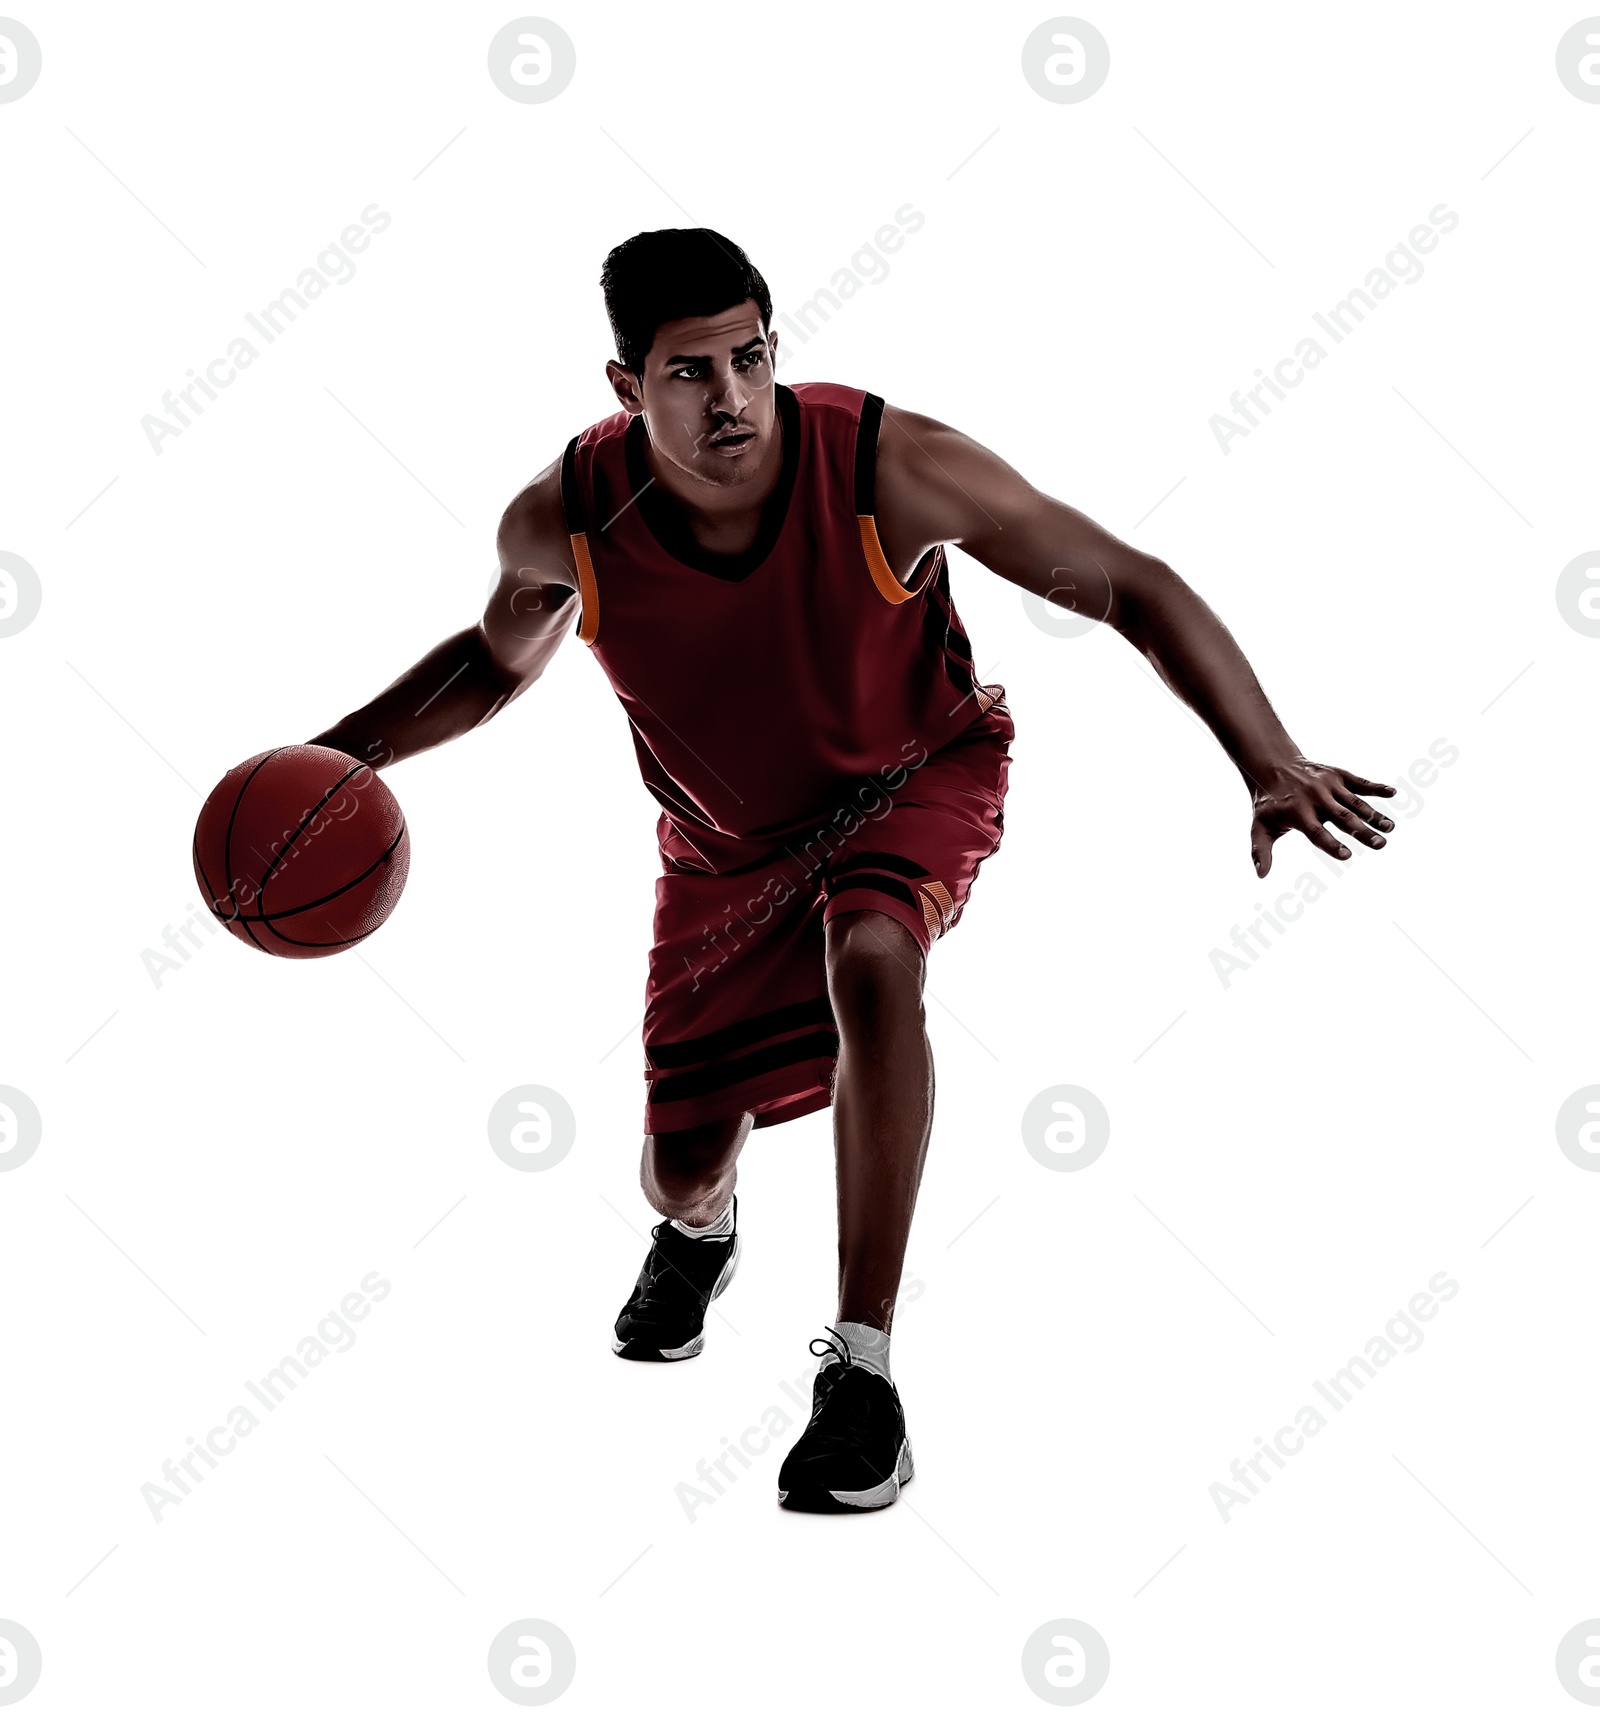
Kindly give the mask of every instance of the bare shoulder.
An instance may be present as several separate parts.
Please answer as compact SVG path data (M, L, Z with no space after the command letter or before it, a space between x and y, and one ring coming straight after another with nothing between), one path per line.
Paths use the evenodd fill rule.
M479 627L497 663L526 683L539 675L577 612L578 578L574 568L561 498L561 464L559 460L543 471L510 502L502 517L497 536L499 574Z
M908 544L959 543L985 538L994 528L999 517L1022 502L1032 487L999 456L965 433L933 417L901 407L885 405L875 467L878 511Z
M954 428L930 416L887 403L883 411L877 451L877 483L910 484L927 481L929 475L937 472L939 456L965 440Z
M561 496L561 460L555 460L514 497L502 515L497 535L497 547L502 573L535 571L554 583L566 576L566 585L575 588L577 583Z

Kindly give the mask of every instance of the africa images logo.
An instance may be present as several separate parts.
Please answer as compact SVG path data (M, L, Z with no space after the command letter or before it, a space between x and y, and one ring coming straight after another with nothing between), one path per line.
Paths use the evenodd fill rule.
M1374 1335L1361 1351L1329 1375L1328 1381L1314 1380L1312 1386L1322 1404L1336 1414L1344 1411L1375 1376L1402 1352L1417 1352L1426 1338L1421 1325L1437 1316L1440 1305L1456 1298L1460 1284L1442 1270L1431 1277L1426 1290L1413 1295L1406 1307L1389 1318L1381 1335ZM1233 1483L1212 1482L1208 1492L1225 1525L1235 1509L1249 1505L1273 1476L1266 1464L1281 1473L1289 1460L1303 1452L1307 1439L1318 1435L1331 1423L1326 1412L1308 1402L1293 1414L1293 1422L1280 1427L1269 1441L1255 1437L1256 1449L1245 1462L1234 1457L1229 1475Z
M1398 241L1379 264L1368 271L1362 285L1353 287L1325 313L1319 310L1312 314L1313 321L1330 342L1337 346L1401 286L1414 287L1426 271L1421 256L1436 250L1440 237L1453 232L1461 218L1441 202L1429 210L1427 219L1413 227L1403 241ZM1249 436L1272 411L1271 399L1282 402L1329 354L1315 333L1308 333L1268 372L1258 367L1254 373L1259 382L1231 395L1229 407L1234 417L1213 413L1208 423L1222 454L1229 455L1231 441Z

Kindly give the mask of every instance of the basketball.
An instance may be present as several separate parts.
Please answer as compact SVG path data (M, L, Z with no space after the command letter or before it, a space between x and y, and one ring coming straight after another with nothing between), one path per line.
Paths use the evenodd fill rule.
M293 959L327 956L359 943L384 923L400 897L408 872L409 838L400 806L372 768L335 749L302 743L267 751L241 763L225 775L204 803L194 831L193 860L197 881L214 916L240 940L262 951Z

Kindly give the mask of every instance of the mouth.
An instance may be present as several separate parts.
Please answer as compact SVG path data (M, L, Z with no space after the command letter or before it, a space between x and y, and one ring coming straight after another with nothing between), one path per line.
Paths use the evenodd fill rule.
M748 431L735 430L721 434L709 440L707 446L725 454L736 453L755 441L755 433Z

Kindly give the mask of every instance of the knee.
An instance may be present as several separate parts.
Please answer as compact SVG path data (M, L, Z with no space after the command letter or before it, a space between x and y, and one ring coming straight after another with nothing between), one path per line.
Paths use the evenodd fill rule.
M925 963L921 948L909 931L893 918L873 912L861 912L840 918L829 927L827 971L830 1000L842 1031L882 1029L901 1024L922 1024L922 987Z
M666 1197L675 1206L693 1206L714 1196L727 1185L744 1133L735 1125L720 1121L706 1126L646 1135L641 1165L641 1184L647 1195Z

